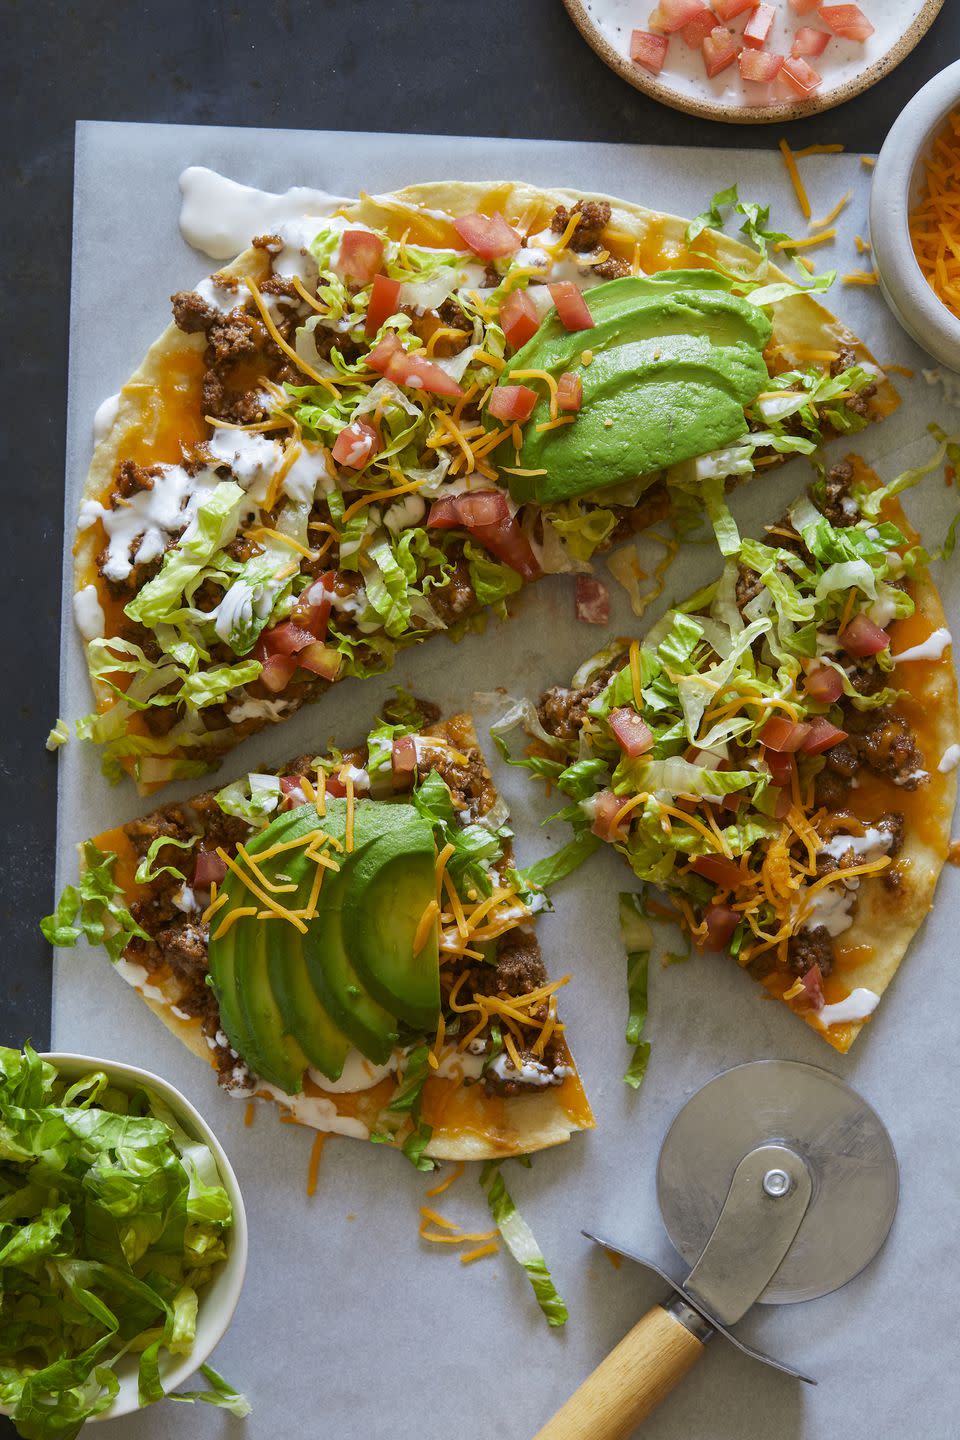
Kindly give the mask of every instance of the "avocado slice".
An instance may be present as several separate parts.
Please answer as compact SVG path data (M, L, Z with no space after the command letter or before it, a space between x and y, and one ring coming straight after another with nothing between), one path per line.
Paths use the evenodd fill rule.
M421 919L434 894L435 878L433 833L430 824L422 819L401 831L385 835L357 855L344 893L342 930L351 961L372 996L389 1011L415 1027L427 1030L436 1025L440 1004L438 934L434 925L420 951L414 954L414 942Z
M337 1025L363 1054L378 1064L386 1063L399 1038L395 1017L370 995L352 963L344 940L343 899L350 882L350 872L361 852L355 852L336 875L329 875L323 885L317 919L311 923L303 944L308 977L321 1004Z
M543 369L556 376L571 369L582 379L583 405L573 424L545 431L536 427L549 418L546 400L539 402L525 428L520 462L532 474L511 477L510 488L515 501L557 502L647 476L653 477L665 468L730 444L747 431L744 410L770 382L763 354L772 326L764 312L730 291L730 281L711 271L669 271L649 277L626 277L591 289L584 296L596 325L588 331L568 332L553 311L501 374L500 383L509 384L514 370ZM586 349L593 355L588 364L581 359Z
M282 921L258 921L253 917L244 917L233 927L241 931L236 944L235 976L242 1017L253 1045L252 1066L261 1077L291 1096L302 1091L303 1076L308 1064L307 1056L294 1038L286 1033L282 1015L271 984L267 951L277 942L271 931L280 927L291 928Z

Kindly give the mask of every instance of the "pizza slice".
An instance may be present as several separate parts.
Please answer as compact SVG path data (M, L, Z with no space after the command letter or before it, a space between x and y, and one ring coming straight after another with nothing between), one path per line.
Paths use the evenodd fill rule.
M855 430L895 408L897 395L860 342L801 288L748 247L706 229L688 239L688 222L619 200L511 183L422 185L280 224L215 275L173 297L173 321L117 396L98 411L100 432L78 517L75 608L98 709L81 724L81 734L101 746L108 774L132 773L142 792L210 770L236 742L318 697L332 682L387 669L400 649L444 631L454 635L545 572L587 570L593 555L670 513L675 485L694 489L716 474L741 479L832 434Z
M948 849L960 753L956 678L941 601L924 564L925 557L895 495L922 473L914 470L885 487L853 456L830 470L759 541L740 538L720 493L714 497L714 522L726 561L722 577L664 616L643 641L617 641L579 668L569 688L552 688L527 720L536 742L527 764L566 794L581 853L593 843L613 845L646 886L664 894L679 922L703 950L727 953L838 1050L846 1051L873 1011L929 909Z
M594 1121L556 1012L563 981L548 979L533 924L544 899L513 867L507 809L497 794L467 714L439 722L433 707L400 696L361 746L322 757L303 756L275 772L257 772L109 831L83 846L81 887L68 889L43 931L54 944L75 944L82 934L105 945L117 969L189 1050L215 1067L220 1083L230 1095L274 1099L296 1121L322 1130L398 1146L423 1169L434 1159L483 1159L521 1154L559 1143Z

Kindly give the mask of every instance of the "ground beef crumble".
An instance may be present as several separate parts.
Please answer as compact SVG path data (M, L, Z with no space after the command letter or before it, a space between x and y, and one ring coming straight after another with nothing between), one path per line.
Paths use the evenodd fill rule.
M562 687L553 687L542 696L537 708L538 717L544 729L560 740L569 741L577 738L590 703L600 694L619 667L607 666L587 686L577 689Z

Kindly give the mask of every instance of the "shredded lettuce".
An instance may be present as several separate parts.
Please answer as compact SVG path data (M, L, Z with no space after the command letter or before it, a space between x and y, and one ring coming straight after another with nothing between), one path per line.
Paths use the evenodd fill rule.
M652 928L644 914L641 897L634 893L621 893L619 897L619 917L621 936L627 956L628 1019L626 1029L626 1041L634 1047L631 1059L623 1078L626 1083L636 1090L640 1088L645 1075L651 1048L649 1041L642 1038L648 1012L648 980L649 960L653 942Z
M46 740L46 750L53 752L69 741L70 733L68 723L59 717L55 725L50 731Z
M422 1043L409 1052L405 1062L402 1082L397 1091L380 1116L380 1128L370 1133L370 1139L375 1143L395 1145L401 1131L409 1125L409 1132L401 1143L401 1151L417 1170L428 1172L436 1168L436 1162L423 1154L432 1136L432 1127L424 1122L421 1115L423 1087L431 1072L429 1064L430 1047Z
M189 852L197 842L199 836L194 836L187 840L179 840L170 836L159 836L151 842L145 855L137 867L134 878L137 884L149 884L163 874L167 874L186 883L186 877L180 869L170 865L157 866L156 862L159 851L169 846Z
M209 1148L187 1136L167 1109L146 1090L120 1091L97 1071L69 1085L27 1045L22 1052L0 1047L0 1129L4 1137L0 1174L3 1214L0 1226L0 1284L5 1296L0 1318L0 1398L25 1440L73 1440L86 1420L106 1411L120 1388L116 1365L127 1352L138 1353L140 1400L145 1405L163 1397L158 1368L163 1351L189 1355L194 1339L199 1298L216 1265L224 1259L233 1213ZM244 1398L216 1376L211 1401L243 1413Z
M279 778L270 774L250 773L219 790L215 798L221 810L226 814L238 817L258 826L265 825L276 810L281 798L281 788Z
M544 1257L529 1226L520 1215L505 1185L498 1160L484 1164L479 1181L485 1192L490 1212L508 1250L525 1271L536 1296L537 1302L549 1325L555 1328L564 1326L568 1319L568 1311L554 1284Z
M92 841L85 841L81 849L81 873L78 886L69 885L64 888L54 912L40 921L40 928L48 943L56 947L73 947L83 935L90 944L103 945L112 960L117 960L133 937L150 941L150 937L134 919L123 902L124 892L114 879L117 854L101 852Z
M483 548L468 541L464 546L464 554L467 560L471 584L481 605L494 605L500 603L521 589L523 582L518 572L511 567L499 561Z

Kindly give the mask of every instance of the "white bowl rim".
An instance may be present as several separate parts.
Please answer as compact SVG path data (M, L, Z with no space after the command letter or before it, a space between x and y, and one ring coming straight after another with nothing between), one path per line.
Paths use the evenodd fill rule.
M950 368L960 369L960 321L936 295L919 266L909 232L910 199L916 170L932 139L951 111L960 106L960 59L935 75L907 104L891 128L878 157L870 192L870 236L876 269L883 293L898 319L924 349Z
M233 1224L229 1235L227 1260L222 1264L218 1277L226 1281L225 1293L219 1297L216 1315L204 1310L204 1292L200 1294L197 1340L191 1353L168 1366L161 1362L161 1375L165 1392L176 1389L206 1361L224 1335L233 1317L243 1284L248 1256L248 1230L244 1202L234 1170L217 1136L192 1103L170 1082L155 1073L133 1064L71 1052L40 1052L40 1058L56 1066L60 1073L80 1075L101 1069L122 1089L142 1087L156 1091L187 1129L208 1145L212 1152L233 1210ZM140 1410L135 1379L132 1384L124 1384L112 1405L87 1423L119 1418ZM10 1413L5 1407L0 1406L0 1414ZM204 1334L200 1338L201 1317Z

